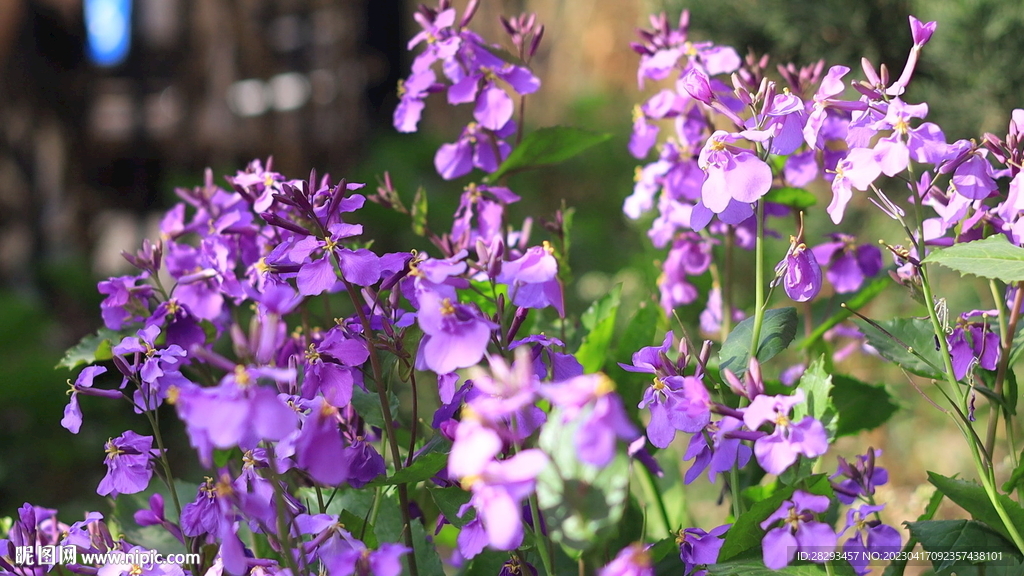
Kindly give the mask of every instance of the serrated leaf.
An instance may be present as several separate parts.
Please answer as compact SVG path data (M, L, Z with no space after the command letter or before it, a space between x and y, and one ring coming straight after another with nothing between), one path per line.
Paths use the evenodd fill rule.
M589 331L584 337L576 353L576 357L587 373L600 370L604 365L614 331L616 316L621 300L622 285L618 284L609 294L592 304L581 317L582 325Z
M798 348L802 350L810 347L822 338L826 332L853 315L852 310L857 310L866 305L893 283L889 277L880 277L874 279L858 291L844 300L838 301L847 305L842 307L823 322L817 325L810 335L805 338L799 343ZM1021 343L1024 344L1024 338Z
M63 357L54 368L65 368L72 370L83 364L88 365L99 361L110 360L112 356L112 346L121 341L124 336L118 332L101 327L96 334L87 335L81 339L79 343L67 350Z
M797 329L797 316L795 307L767 310L763 319L756 356L759 362L764 363L788 347L795 337ZM729 335L719 354L720 360L719 369L728 369L738 376L742 376L746 371L749 363L751 346L753 335L753 317L741 321Z
M884 332L877 327L862 321L857 323L869 344L877 350L880 355L912 373L928 378L941 379L943 362L936 346L935 337L930 320L918 318L898 318L875 322Z
M796 488L792 486L784 486L779 488L768 497L754 504L745 512L738 517L726 534L725 541L719 553L719 561L725 561L730 560L751 549L759 547L766 531L759 526L765 520L781 506L783 502L791 497ZM823 474L808 478L805 482L807 492L820 495L832 496L833 492L826 476Z
M837 437L855 434L861 431L874 429L886 422L899 408L885 387L866 384L847 376L833 374L832 400L838 415Z
M971 274L984 278L997 279L1009 284L1024 280L1024 248L1013 245L1001 234L996 234L985 239L956 244L950 247L932 251L922 262L926 264L933 263L953 269L962 275Z
M827 373L824 368L824 356L819 356L805 371L796 387L804 391L806 398L805 402L794 407L794 420L798 421L808 414L819 421L828 428L835 415L835 408L831 402L830 393L833 387L832 375Z
M579 154L588 149L609 139L612 135L593 132L575 127L556 126L538 129L526 135L521 142L498 168L485 179L489 182L494 182L511 173L542 166L560 163Z
M936 473L928 471L929 481L949 499L971 514L974 519L983 522L1007 538L1013 540L999 515L982 486L974 482L946 477ZM1024 531L1024 509L1015 501L1004 495L997 495L1001 504L1018 533Z
M763 198L766 201L787 206L798 209L805 209L816 205L817 199L813 194L804 189L791 187L771 189Z
M941 553L958 553L999 552L1004 559L994 564L994 568L1012 558L1020 560L1020 554L1015 547L998 533L983 523L973 520L960 519L958 520L935 520L905 523L914 538L918 540L926 551L940 553L937 560L933 561L934 570L941 573L956 564L954 555ZM1018 569L1010 574L1020 574Z

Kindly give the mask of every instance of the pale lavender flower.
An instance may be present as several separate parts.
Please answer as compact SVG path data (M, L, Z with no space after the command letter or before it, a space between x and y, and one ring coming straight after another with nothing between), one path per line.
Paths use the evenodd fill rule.
M814 513L823 513L829 508L829 498L798 490L793 493L792 499L785 501L781 507L759 525L768 531L762 541L763 559L765 566L773 570L780 570L792 562L797 552L802 550L831 551L836 546L837 536L829 525L816 521ZM781 525L769 530L770 526L775 525L781 521ZM825 559L817 560L811 559L821 564Z

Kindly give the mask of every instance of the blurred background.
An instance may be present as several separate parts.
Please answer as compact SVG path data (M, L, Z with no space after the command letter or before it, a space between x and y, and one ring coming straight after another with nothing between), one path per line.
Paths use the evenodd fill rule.
M72 520L83 510L106 508L94 489L103 473L102 442L137 423L111 403L82 401L86 424L76 437L59 426L70 371L53 369L65 349L101 325L95 282L127 270L119 251L134 251L161 213L175 202L174 187L199 185L208 166L219 182L254 159L272 156L274 169L295 178L314 169L374 187L386 170L407 199L419 185L428 190L431 218L447 223L462 186L441 182L431 163L438 144L454 139L471 114L467 107L452 110L439 95L431 98L418 134L397 134L391 125L397 79L408 74L407 40L419 29L412 18L415 2L395 0L0 0L0 370L0 516L10 515L24 501L65 509ZM549 218L563 201L577 208L571 263L578 282L568 298L576 311L620 281L635 302L656 292L654 260L663 256L650 248L643 225L627 221L620 211L637 163L626 151L632 105L652 94L636 89L636 54L627 47L651 12L667 10L673 22L684 7L691 10L691 36L733 46L740 52L772 53L774 63L810 64L818 58L858 70L861 55L899 74L911 44L907 15L940 22L911 87L911 100L931 103L929 119L943 126L950 141L991 131L1004 135L1010 109L1021 105L1024 5L1014 0L716 0L484 0L472 27L491 41L504 41L497 15L536 12L547 30L534 66L543 88L529 102L528 123L535 127L560 123L613 133L613 140L556 169L516 176L511 187L525 199L512 208L512 223L530 215ZM951 475L968 461L919 451L928 444L949 446L943 435L916 444L922 425L943 422L937 411L926 412L851 444L851 451L884 444L910 471L893 479L908 510L899 520L919 513L921 502L912 499L923 465ZM405 221L371 204L359 217L388 234L376 244L382 251L424 247ZM893 382L909 407L920 403L906 382ZM701 306L680 313L691 320Z

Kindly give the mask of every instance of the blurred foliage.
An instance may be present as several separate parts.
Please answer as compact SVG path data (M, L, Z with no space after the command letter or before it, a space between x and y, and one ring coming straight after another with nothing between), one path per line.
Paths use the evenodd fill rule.
M923 21L939 21L937 31L923 51L907 98L913 102L928 101L931 110L928 119L942 126L949 141L980 136L985 130L1003 135L1012 109L1022 105L1021 95L1024 84L1024 71L1018 60L1024 52L1024 36L1019 33L1024 25L1024 4L1014 0L866 0L855 2L844 0L722 0L711 3L693 0L663 0L661 8L676 16L684 8L690 9L693 37L733 46L742 54L751 49L759 54L770 53L776 63L794 62L805 65L825 57L827 65L846 64L861 78L860 61L863 56L876 65L885 63L894 79L901 73L912 43L908 22L909 14Z

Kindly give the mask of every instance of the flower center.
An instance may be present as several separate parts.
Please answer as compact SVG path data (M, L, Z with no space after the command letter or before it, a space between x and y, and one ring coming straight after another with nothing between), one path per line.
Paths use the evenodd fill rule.
M320 355L315 349L313 343L310 343L307 350L304 355L307 362L312 363L317 361L321 359Z
M448 316L455 315L456 311L454 306L449 298L446 298L442 301L440 310L443 315Z
M137 564L132 564L129 570L129 576L140 576L143 572L142 567Z
M252 382L252 377L244 365L236 365L234 372L235 381L238 386L244 388L249 386Z

